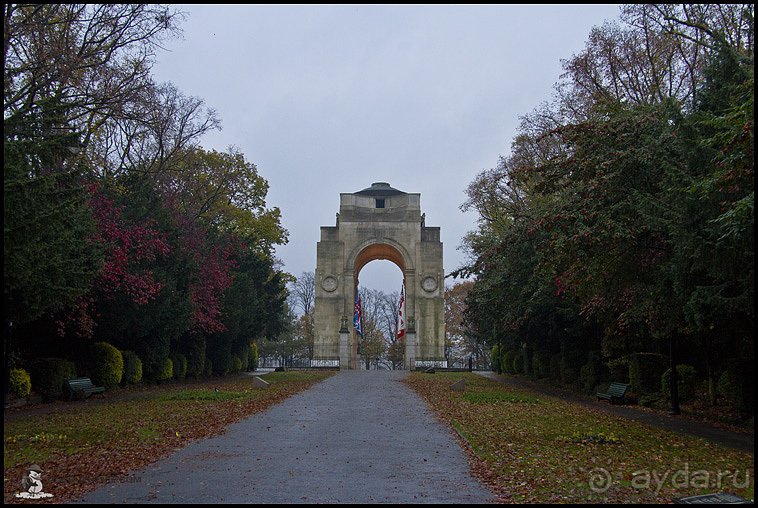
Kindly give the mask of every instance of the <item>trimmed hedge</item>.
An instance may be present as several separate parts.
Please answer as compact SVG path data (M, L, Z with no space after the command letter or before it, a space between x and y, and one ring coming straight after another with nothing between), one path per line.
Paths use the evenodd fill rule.
M500 364L500 350L499 345L495 345L491 351L491 368L493 372L497 372Z
M188 370L188 362L186 356L182 354L174 354L170 356L172 362L173 368L173 377L180 380L185 378Z
M629 356L629 377L632 391L640 395L660 392L661 387L660 383L661 377L668 367L669 360L666 356L654 353L636 353Z
M509 350L505 352L502 358L502 370L510 374L516 373L515 366L516 357L520 356L518 350Z
M242 361L239 357L235 356L232 357L231 366L231 372L234 373L239 373L242 369Z
M256 343L251 343L248 360L248 370L253 371L257 370L258 362L258 349Z
M187 362L187 367L186 376L196 378L203 376L206 360L206 339L202 336L196 335L192 335L183 339L184 345L183 349Z
M64 389L64 382L68 379L77 378L76 368L74 363L60 358L39 358L32 363L30 371L31 382L36 391L41 395L44 402L51 402L62 397Z
M688 400L693 398L695 394L695 388L696 372L693 366L684 364L676 365L677 373L677 383L679 399L683 401ZM661 378L661 392L666 398L670 398L671 394L671 370L669 367Z
M90 349L91 381L98 386L103 386L107 389L120 385L124 370L124 363L122 355L120 351L112 345L105 342L99 342L93 344Z
M127 384L138 384L142 379L143 372L142 369L142 363L140 359L134 351L130 351L121 351L123 359L124 366L123 368L122 383Z
M23 398L28 396L31 390L31 376L24 370L19 368L15 368L10 370L10 376L9 391L19 398Z
M158 381L170 380L173 376L173 363L170 358L166 358L164 362L161 370L158 377Z
M755 390L754 381L754 366L753 359L733 359L728 361L727 366L727 370L723 373L718 382L717 388L720 394L736 405L741 418L751 418L754 414L754 394Z

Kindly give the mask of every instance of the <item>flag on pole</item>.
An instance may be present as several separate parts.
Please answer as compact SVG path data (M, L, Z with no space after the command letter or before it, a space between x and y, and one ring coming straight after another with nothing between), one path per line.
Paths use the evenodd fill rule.
M399 312L397 326L397 339L404 337L406 327L405 318L406 320L405 311L404 284L401 288L401 295L400 299Z
M359 292L356 287L355 295L355 299L354 316L353 325L356 330L357 334L363 337L362 330L362 314L360 300Z

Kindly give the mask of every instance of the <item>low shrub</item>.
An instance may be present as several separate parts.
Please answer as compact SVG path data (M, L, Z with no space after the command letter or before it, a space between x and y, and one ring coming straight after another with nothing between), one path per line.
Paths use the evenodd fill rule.
M513 359L512 366L513 372L517 374L522 373L526 373L524 358L524 353L520 352L521 351L516 351Z
M587 362L580 368L579 377L580 387L584 393L590 394L596 391L596 386L608 378L609 372L607 366L605 365L600 351L589 351L587 358Z
M533 376L540 379L549 377L550 373L550 360L549 355L543 352L539 351L535 351L532 355L532 370Z
M562 357L560 353L557 353L550 357L549 366L549 376L552 380L557 381L561 381L561 357Z
M31 377L24 369L16 368L10 371L9 391L17 397L19 398L23 398L28 396L31 390Z
M164 362L163 366L158 376L158 382L163 381L171 379L173 376L173 363L170 358L166 358Z
M62 397L64 390L64 383L67 379L71 379L77 377L75 364L62 358L41 358L36 360L32 363L30 371L31 383L35 390L41 395L44 402L51 402Z
M257 370L258 362L258 349L256 343L251 343L248 360L248 370L253 371Z
M142 369L142 362L135 352L126 350L128 351L121 351L122 354L124 367L123 368L122 383L127 384L138 384L142 379L143 372Z
M187 361L187 369L186 376L188 377L197 378L203 376L206 359L206 341L204 337L199 335L193 335L184 339L184 346L183 353L185 354Z
M520 356L518 351L514 350L510 350L505 352L502 359L503 365L502 367L505 372L512 374L516 373L515 368L515 362L516 358Z
M682 364L676 366L677 372L677 383L679 399L683 401L692 399L695 394L695 390L696 372L694 367L690 365ZM669 368L661 377L661 392L666 399L670 398L671 394L671 369Z
M188 368L188 362L186 356L182 354L175 354L170 357L172 362L173 368L173 377L176 379L184 379L186 376Z
M636 353L629 356L629 377L632 391L640 395L658 392L660 389L660 380L667 367L669 359L663 355L652 353Z
M236 356L232 356L231 367L231 372L235 373L239 373L241 371L242 367L242 362L240 358Z
M720 394L736 405L741 418L745 419L754 416L754 367L752 359L733 359L728 362L727 370L723 373L718 382L717 387Z
M491 366L493 372L497 372L500 364L500 349L499 345L495 345L491 351Z
M112 345L105 342L99 342L93 344L90 349L90 361L91 371L90 376L93 383L98 386L103 386L107 389L120 385L124 370L124 364L122 355L120 351Z

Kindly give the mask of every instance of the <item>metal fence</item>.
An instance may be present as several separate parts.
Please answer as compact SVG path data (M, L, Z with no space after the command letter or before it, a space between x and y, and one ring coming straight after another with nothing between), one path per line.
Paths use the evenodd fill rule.
M473 358L465 359L460 358L454 359L420 358L416 358L414 368L416 370L422 370L432 368L443 370L475 370L479 371L484 370L491 370L491 364L488 358Z
M315 370L321 369L336 370L340 370L340 361L339 357L321 358L316 359L305 357L268 357L259 357L258 364L258 368L271 368L284 367L288 369Z

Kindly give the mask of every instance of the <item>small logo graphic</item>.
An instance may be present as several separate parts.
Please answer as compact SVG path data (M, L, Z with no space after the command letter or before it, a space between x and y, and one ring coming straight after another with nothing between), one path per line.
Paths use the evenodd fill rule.
M52 497L52 494L43 492L43 487L41 479L42 471L38 465L34 464L27 468L26 473L21 480L21 488L22 492L15 494L17 498L34 499L38 499Z

